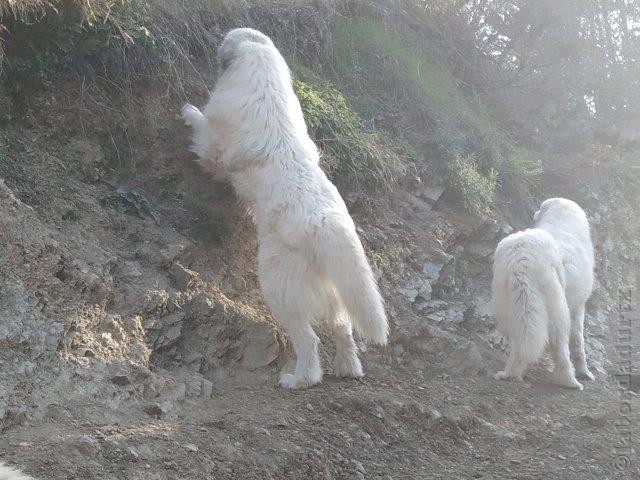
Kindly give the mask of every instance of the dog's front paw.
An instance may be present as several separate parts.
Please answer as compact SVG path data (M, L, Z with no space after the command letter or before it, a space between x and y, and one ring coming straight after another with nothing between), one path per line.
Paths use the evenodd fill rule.
M194 106L190 104L185 104L181 110L181 115L184 122L187 126L195 127L200 123L202 118L204 118L200 110Z

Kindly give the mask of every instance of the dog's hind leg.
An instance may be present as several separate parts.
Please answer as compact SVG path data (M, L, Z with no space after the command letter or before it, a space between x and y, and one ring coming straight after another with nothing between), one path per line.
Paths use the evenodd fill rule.
M551 334L549 340L550 348L554 363L554 375L559 385L569 388L583 390L583 385L575 379L574 369L570 357L568 342L569 338L566 334L555 335Z
M554 375L558 384L568 388L583 389L582 383L578 382L575 376L574 369L570 356L569 343L569 315L568 308L557 311L550 309L550 315L554 315L556 318L550 318L551 326L549 333L549 345L554 364Z
M361 363L358 357L358 349L353 338L352 331L352 327L348 319L337 317L332 326L334 336L336 351L334 362L334 373L336 377L345 377L358 378L363 376L363 371ZM338 315L344 315L343 312Z
M363 376L363 372L361 363L358 357L358 349L353 338L353 328L349 318L333 288L328 288L325 300L327 311L326 318L326 322L333 335L336 351L334 359L334 375L339 378L344 377L358 378Z
M317 292L315 282L304 258L290 251L285 255L278 251L263 246L260 253L260 282L265 299L277 321L283 326L291 341L296 355L296 365L294 374L282 373L280 380L280 386L292 389L305 388L321 382L322 373L318 351L319 340L312 327L314 316L318 310Z
M498 372L493 377L498 380L508 380L520 382L523 380L522 376L528 365L527 359L516 342L509 338L510 344L510 352L505 369L505 370Z
M279 318L283 326L287 332L292 343L296 354L296 364L294 374L284 373L281 375L279 383L283 388L296 389L309 387L321 382L322 378L322 372L319 359L318 350L319 339L313 330L309 321L300 317L296 318L288 318L285 314L281 314Z
M558 384L565 387L583 390L582 384L576 379L573 365L571 361L569 347L569 340L571 325L571 320L569 310L564 292L561 287L563 283L561 274L551 278L549 284L550 287L547 293L547 310L549 318L549 345L554 364L554 375Z

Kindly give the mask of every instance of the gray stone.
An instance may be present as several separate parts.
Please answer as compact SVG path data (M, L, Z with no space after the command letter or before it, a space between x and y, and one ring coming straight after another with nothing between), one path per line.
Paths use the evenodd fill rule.
M72 437L65 440L65 451L81 456L88 457L95 457L98 453L100 449L100 445L97 439L88 435L83 435L76 437Z
M445 190L445 188L440 186L428 186L424 185L421 189L419 193L420 197L431 205L435 205L441 197Z
M152 323L145 322L145 328L150 329L157 329L159 330L157 339L154 342L154 350L165 350L170 348L175 345L182 333L183 322L186 315L183 311L177 311L169 315L167 315L156 321L152 319Z
M159 418L165 413L159 403L152 403L147 405L143 406L143 411L149 415L154 417Z
M131 384L131 380L129 378L126 374L118 374L116 375L115 375L111 378L111 382L115 384L115 385L124 386L129 385Z
M143 275L142 268L139 262L129 260L118 264L117 273L120 278L127 280L133 280L137 279Z
M446 321L453 323L461 323L464 319L464 314L467 310L467 306L462 303L454 303L451 307L447 309L446 314Z
M427 301L431 299L432 291L432 287L428 280L419 278L414 278L404 287L398 289L398 292L404 296L409 302L413 304L419 298Z
M203 377L199 374L188 373L185 381L186 391L186 397L197 397L210 398L212 394L213 388L213 383Z
M248 321L245 330L246 346L240 362L242 366L251 370L267 366L276 360L280 352L280 345L278 341L276 332L272 325L265 322L255 321Z
M401 294L411 303L414 303L418 295L418 290L414 288L399 288L398 291Z
M479 259L486 259L493 255L496 246L494 241L481 241L472 243L467 247L467 252L472 256Z
M486 372L486 362L477 346L471 342L463 342L455 346L455 350L448 355L448 372L454 374L476 374Z
M188 269L182 265L178 262L174 262L170 268L169 274L174 283L178 289L182 290L186 290L194 286L200 282L200 277L198 273L194 271Z
M426 315L426 319L427 319L434 322L441 322L445 321L446 317L446 312L444 311L436 311Z
M180 258L184 260L183 257L187 257L187 248L185 244L170 244L160 250L159 254L161 265L166 268L172 265L176 259Z
M147 290L143 299L141 308L142 312L148 313L152 313L164 310L167 307L169 299L169 294L164 290Z
M208 380L203 378L202 381L202 397L205 398L211 398L213 391L213 384L212 382Z
M432 289L431 285L428 280L425 280L422 286L418 291L418 296L424 300L430 300L431 298L432 293Z
M607 424L608 420L608 413L586 413L579 417L581 421L591 426L596 427L603 427Z
M370 413L374 416L380 419L384 418L385 416L385 412L383 408L379 406L377 406L373 408Z

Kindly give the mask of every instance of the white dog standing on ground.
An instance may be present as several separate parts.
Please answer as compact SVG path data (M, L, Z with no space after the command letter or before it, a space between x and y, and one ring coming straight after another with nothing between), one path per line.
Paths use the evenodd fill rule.
M290 336L297 358L294 374L281 374L280 385L287 388L307 387L321 382L322 374L318 352L319 340L312 327L315 321L325 320L332 329L336 343L335 374L340 377L361 377L363 373L352 334L352 325L365 341L383 345L387 343L388 325L382 299L353 222L339 193L320 168L317 148L309 136L299 102L293 90L290 72L284 59L268 37L255 30L244 28L229 31L219 50L223 71L203 112L188 103L182 110L183 119L194 131L192 148L204 168L231 182L240 198L250 205L256 222L259 244L259 280L264 297L273 314Z
M33 478L23 474L19 471L15 469L9 467L0 462L0 480L33 480Z
M534 216L534 228L510 235L498 244L494 257L491 307L500 331L510 340L510 353L505 370L496 374L496 379L510 379L520 381L527 366L539 359L548 343L554 362L554 374L561 385L571 388L582 389L582 385L576 380L576 376L591 380L595 379L587 367L584 345L584 326L585 304L591 293L593 286L594 257L588 221L584 212L575 202L560 198L545 200ZM575 361L575 372L571 359L570 351Z

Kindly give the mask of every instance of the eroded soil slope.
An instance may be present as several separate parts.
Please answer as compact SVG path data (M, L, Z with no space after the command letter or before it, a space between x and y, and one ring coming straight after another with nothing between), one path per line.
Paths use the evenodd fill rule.
M530 204L515 200L498 207L492 219L471 218L447 201L437 178L399 173L394 189L356 189L337 179L377 273L392 321L391 342L386 348L361 348L367 377L360 381L336 381L331 375L331 343L324 337L325 383L308 391L288 392L276 388L278 371L289 366L290 349L262 302L255 274L256 240L250 217L225 186L203 177L186 150L187 132L172 117L179 105L148 134L146 144L125 146L100 130L100 118L83 132L66 113L52 119L49 112L64 112L64 96L45 97L49 109L41 109L36 98L24 124L4 130L0 199L0 457L41 479L183 479L502 478L534 479L637 478L639 457L618 445L620 432L638 435L640 377L633 375L618 388L619 348L628 344L637 367L640 333L635 326L629 338L620 333L620 309L640 310L638 295L640 225L634 215L639 200L637 190L613 191L595 181L604 170L582 180L549 177L547 195L564 195L582 202L592 219L598 259L598 285L588 309L588 356L597 379L580 393L552 386L547 361L532 369L523 384L497 382L490 377L505 361L505 345L487 314L491 256L496 242L510 231L527 225ZM130 151L123 169L118 149Z

